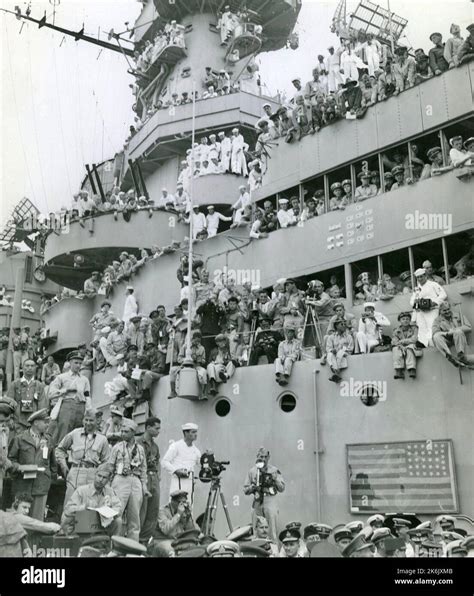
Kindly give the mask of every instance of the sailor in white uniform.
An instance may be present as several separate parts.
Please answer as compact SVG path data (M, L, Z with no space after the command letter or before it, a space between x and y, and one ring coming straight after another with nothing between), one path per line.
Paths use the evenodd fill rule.
M414 310L412 316L412 322L418 325L418 340L426 347L433 346L432 337L432 328L434 320L439 316L439 306L447 299L447 295L443 287L436 282L428 279L426 269L420 267L414 274L417 281L417 285L410 299L410 303Z
M187 423L181 426L183 433L183 439L173 442L168 449L161 462L162 468L168 472L171 476L170 488L169 491L170 495L177 490L187 491L191 504L193 504L195 467L200 462L201 454L199 450L194 444L197 438L198 425L191 423Z

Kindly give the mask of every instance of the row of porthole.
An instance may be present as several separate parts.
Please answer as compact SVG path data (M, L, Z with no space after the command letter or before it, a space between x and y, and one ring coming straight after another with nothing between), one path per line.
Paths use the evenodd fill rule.
M362 403L368 407L376 405L379 401L379 394L377 389L372 384L368 383L362 387L359 396ZM280 396L278 402L281 410L286 413L292 412L296 406L296 399L294 395L290 393L285 393ZM215 405L215 411L218 416L223 417L227 416L230 412L231 408L231 403L226 399L222 398L217 401Z

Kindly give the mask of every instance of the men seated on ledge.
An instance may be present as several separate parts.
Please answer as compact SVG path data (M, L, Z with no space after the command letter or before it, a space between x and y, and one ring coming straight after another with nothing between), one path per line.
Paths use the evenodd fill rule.
M470 366L474 365L474 359L466 357L467 345L466 333L472 331L471 323L462 315L454 315L448 302L443 302L439 308L439 314L433 322L432 329L432 338L434 345L455 367ZM456 356L452 356L451 349L453 346L455 350Z

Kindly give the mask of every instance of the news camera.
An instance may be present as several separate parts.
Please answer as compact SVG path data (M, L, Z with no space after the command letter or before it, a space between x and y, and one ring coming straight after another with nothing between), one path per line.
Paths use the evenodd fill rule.
M201 467L199 474L199 479L204 483L210 482L214 479L218 478L221 473L226 470L226 466L230 465L230 461L216 461L213 451L206 451L201 457L200 461Z

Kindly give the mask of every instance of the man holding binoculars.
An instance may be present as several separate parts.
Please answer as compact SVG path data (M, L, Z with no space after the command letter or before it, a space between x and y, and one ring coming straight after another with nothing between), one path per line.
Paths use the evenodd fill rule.
M249 471L244 486L244 493L247 495L254 494L252 521L254 535L256 531L256 525L258 516L263 516L268 521L269 527L269 536L272 541L276 542L278 538L277 526L278 506L277 495L285 490L285 482L279 470L274 465L269 465L270 453L267 449L261 447L257 453L256 464Z

